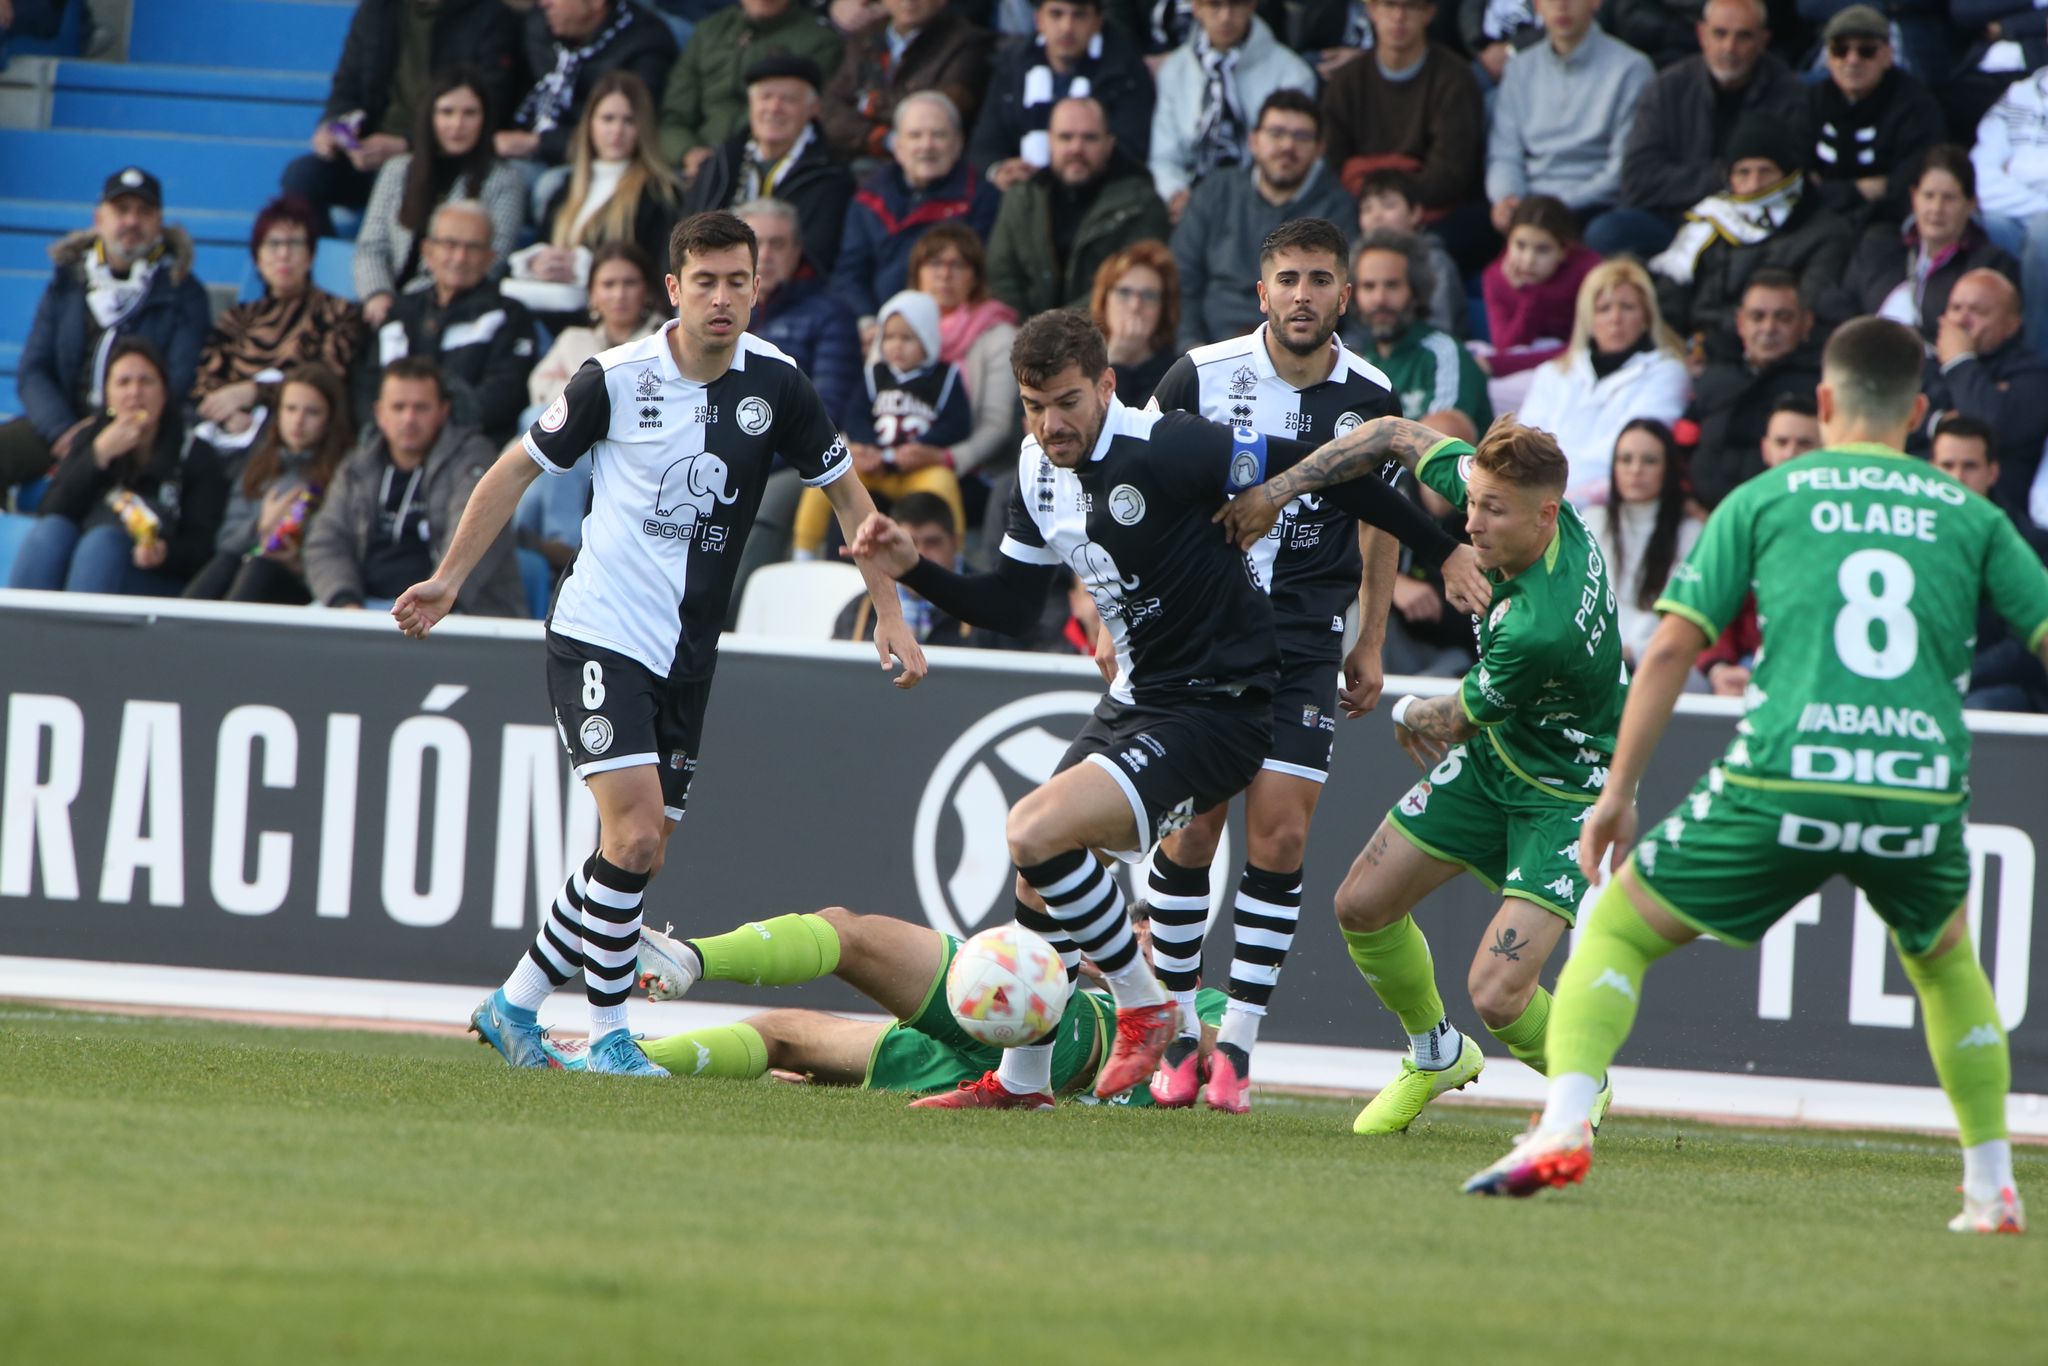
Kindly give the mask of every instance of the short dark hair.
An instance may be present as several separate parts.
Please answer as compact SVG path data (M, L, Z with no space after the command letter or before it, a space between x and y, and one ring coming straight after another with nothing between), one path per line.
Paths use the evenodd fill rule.
M1302 91L1284 87L1271 93L1261 106L1253 127L1255 131L1262 126L1268 114L1276 110L1301 114L1310 118L1314 124L1316 136L1320 139L1323 135L1325 126L1323 110L1317 101Z
M1788 391L1779 393L1772 404L1767 420L1781 413L1790 413L1817 420L1818 415L1816 400L1812 394L1802 394Z
M587 284L594 284L597 272L604 265L616 260L625 262L638 270L651 299L659 292L659 282L646 251L636 242L622 239L601 245L593 252Z
M288 194L272 199L257 214L253 222L249 242L251 258L259 257L262 243L272 230L280 226L298 227L306 234L309 257L317 248L320 235L315 227L313 210L308 202L300 196Z
M1407 171L1392 167L1383 167L1366 173L1360 181L1356 197L1362 202L1370 198L1383 195L1397 196L1413 206L1420 203L1416 179Z
M1268 262L1283 251L1325 252L1335 260L1338 275L1343 275L1347 261L1346 239L1338 228L1327 220L1316 217L1300 217L1285 221L1267 234L1260 248L1259 263L1262 271Z
M749 252L751 261L758 266L758 240L750 226L729 212L718 210L689 215L677 223L671 234L669 243L670 273L681 276L686 258L693 254L704 254L745 244Z
M139 357L155 371L159 380L168 392L171 387L167 363L161 349L148 337L132 334L118 339L109 352L103 376L110 376L114 365L123 358L130 356ZM183 400L181 395L170 394L173 409Z
M1562 246L1571 247L1582 242L1582 234L1576 215L1560 199L1545 195L1532 195L1522 200L1510 217L1509 234L1514 228L1525 226L1533 227L1550 235Z
M1977 189L1975 174L1969 151L1950 142L1929 147L1923 155L1911 185L1916 190L1928 171L1944 171L1956 180L1964 196L1975 201Z
M1925 351L1924 341L1916 330L1886 319L1866 316L1851 320L1836 330L1825 346L1822 365L1823 381L1829 384L1846 419L1882 430L1905 422L1921 389Z
M1996 438L1993 428L1982 419L1950 411L1941 418L1934 429L1932 440L1938 440L1944 436L1962 440L1981 441L1987 463L1996 463Z
M393 380L430 382L434 385L439 399L445 402L449 397L441 366L430 356L407 356L392 362L384 367L380 376L378 391L380 397L385 386Z
M941 496L929 492L911 492L896 501L891 510L891 517L900 524L916 526L939 526L950 535L959 534L951 508ZM1073 3L1087 3L1089 0L1069 0Z
M1760 288L1789 291L1801 296L1802 308L1805 304L1800 278L1789 271L1776 267L1761 267L1751 273L1744 283L1738 300L1745 299L1751 290Z
M1084 376L1092 382L1109 367L1104 337L1087 313L1073 309L1054 309L1037 314L1018 331L1010 352L1012 370L1019 384L1040 388L1071 365L1078 365Z

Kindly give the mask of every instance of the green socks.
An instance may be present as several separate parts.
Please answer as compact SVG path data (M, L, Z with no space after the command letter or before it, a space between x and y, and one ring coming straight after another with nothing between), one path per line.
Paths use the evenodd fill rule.
M1966 1148L2007 1136L2005 1102L2011 1079L2009 1049L1992 988L1967 935L1940 957L1916 958L1900 953L1902 964L1923 1005L1926 1040L1940 1083L1957 1116L1961 1143Z
M1426 1035L1445 1019L1445 1010L1434 979L1433 960L1425 937L1410 915L1380 930L1361 932L1342 930L1351 958L1381 1001L1396 1014L1410 1036Z
M1548 1077L1579 1074L1595 1080L1603 1077L1632 1028L1645 975L1650 964L1679 947L1653 930L1635 909L1617 879L1611 879L1592 911L1585 930L1561 973L1548 1032Z
M817 914L789 914L745 925L724 934L688 941L703 961L702 980L728 981L767 986L799 985L832 974L840 959L840 939L830 924Z
M1550 993L1539 985L1525 1010L1515 1021L1499 1028L1489 1027L1489 1031L1507 1047L1511 1055L1541 1074L1548 1074L1546 1054L1546 1027L1551 1016L1552 998Z
M676 1076L751 1079L761 1077L768 1069L767 1051L761 1035L752 1026L743 1023L726 1026L713 1026L642 1043L643 1053Z

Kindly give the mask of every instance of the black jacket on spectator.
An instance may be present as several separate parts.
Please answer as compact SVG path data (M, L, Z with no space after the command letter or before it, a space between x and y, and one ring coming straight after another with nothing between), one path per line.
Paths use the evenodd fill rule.
M158 517L167 557L158 572L181 580L190 578L211 559L228 500L228 483L223 464L211 446L187 434L174 409L162 418L155 443L143 468L130 477L126 458L103 470L92 456L92 442L113 419L105 414L80 432L71 455L58 463L39 509L41 515L66 517L85 531L120 521L105 499L122 487L138 495Z
M1649 57L1659 69L1666 68L1696 55L1700 51L1695 29L1702 16L1705 0L1612 0L1600 14L1601 21L1611 34Z
M476 68L487 86L491 106L502 120L510 115L518 73L519 17L499 0L443 0L430 29L429 72L440 72L460 64ZM349 28L322 117L331 120L355 110L364 110L372 132L392 99L392 79L399 66L399 49L413 0L360 0Z
M1758 371L1741 356L1739 342L1728 343L1730 354L1711 358L1703 372L1694 381L1694 395L1686 415L1698 425L1700 435L1690 462L1690 482L1694 496L1707 508L1714 508L1738 485L1764 470L1761 445L1773 406L1781 395L1794 394L1811 399L1819 380L1820 344L1812 341Z
M1835 312L1847 316L1876 313L1894 289L1906 281L1917 240L1910 218L1902 229L1883 222L1871 225L1860 240L1844 281L1845 298ZM1990 242L1981 227L1973 219L1951 253L1927 274L1919 302L1919 330L1930 343L1936 338L1940 318L1955 282L1971 270L1988 267L2020 285L2020 265L2011 255Z
M429 357L438 361L453 409L450 423L477 428L494 441L508 441L528 400L527 378L538 360L534 322L524 305L501 294L494 282L487 281L455 297L444 310L433 287L403 293L357 364L351 406L367 421L373 413L383 367L410 354Z
M1810 185L1784 227L1755 245L1740 245L1723 239L1714 241L1701 252L1689 286L1655 276L1663 319L1682 335L1732 328L1743 290L1754 271L1767 267L1788 271L1801 280L1801 296L1816 313L1823 333L1846 319L1837 313L1841 296L1839 284L1854 246L1855 231L1846 219L1826 209Z
M1830 79L1811 86L1808 118L1812 139L1809 169L1820 182L1825 203L1859 223L1871 217L1897 222L1908 211L1910 189L1924 151L1947 137L1942 106L1923 83L1893 67L1870 96L1852 107ZM1881 173L1889 180L1885 196L1874 204L1862 198L1853 181Z
M1717 89L1703 57L1695 55L1660 72L1643 91L1625 147L1621 176L1622 202L1676 218L1704 198L1725 191L1727 177L1723 157L1728 137L1742 117L1755 114L1787 125L1805 120L1806 91L1792 71L1774 56L1765 53L1732 110L1720 109Z
M1063 80L1055 76L1055 99L1063 97L1072 79L1086 78L1089 94L1103 105L1117 145L1141 161L1147 160L1155 95L1151 76L1134 45L1114 23L1100 33L1100 58L1083 57L1072 74ZM1046 65L1041 38L1032 37L999 49L992 63L989 87L967 149L970 160L982 171L1018 154L1025 134L1035 128L1042 131L1051 108L1048 102L1036 124L1028 121L1023 99L1027 74L1035 67Z
M1988 355L1964 357L1944 368L1932 355L1927 360L1923 388L1929 403L1929 416L1910 446L1915 454L1928 454L1933 427L1942 415L1951 410L1989 423L1998 441L1995 455L2001 470L1994 492L2009 507L2025 507L2048 434L2048 404L2041 400L2048 391L2048 358L2026 349L2018 334Z
M826 140L821 128L813 124L813 140L773 187L772 197L790 204L798 213L805 255L828 274L838 256L847 211L856 191L855 177ZM684 194L681 215L734 207L738 202L747 145L752 135L744 126L706 159ZM667 261L665 244L660 259Z
M606 46L576 67L572 97L552 128L541 134L537 158L551 165L567 163L578 121L587 105L590 92L600 77L616 69L627 69L638 75L657 101L665 89L668 71L679 53L673 31L651 8L634 0L613 0L614 5L628 5L636 11L632 22ZM526 15L523 37L524 70L521 83L505 110L509 121L532 88L556 67L558 45L538 5ZM644 129L640 136L655 137L659 129ZM610 24L614 11L608 10L602 24Z
M1977 620L1977 638L1965 706L2001 705L2009 709L2024 699L2026 710L2036 713L2048 712L2048 672L2037 655L2015 636L2005 618L1986 601L1979 604ZM2044 562L2048 564L2048 533L2033 525L2026 516L2000 504L2013 519L2023 538ZM1999 689L1999 695L1985 696L1985 691Z

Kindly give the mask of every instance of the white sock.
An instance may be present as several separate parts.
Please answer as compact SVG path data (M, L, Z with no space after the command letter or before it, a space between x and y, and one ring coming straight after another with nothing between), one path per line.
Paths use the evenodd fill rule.
M504 984L502 989L508 1002L515 1007L534 1011L555 991L555 985L527 954L522 953L517 965Z
M1242 1050L1248 1055L1254 1048L1264 1011L1234 1000L1228 1005L1219 1029L1217 1041L1218 1045L1229 1044Z
M628 1008L624 1002L614 1006L590 1005L590 1041L594 1043L615 1030L628 1028Z
M2009 1139L1998 1139L1963 1148L1965 1193L1971 1199L1982 1201L1995 1199L2005 1189L2016 1189Z
M1199 1038L1201 1027L1201 1022L1196 1011L1196 990L1187 990L1168 993L1180 1008L1178 1037Z
M998 1081L1013 1095L1028 1095L1041 1092L1050 1093L1052 1089L1053 1044L1017 1046L1004 1050L997 1071Z
M1577 1135L1590 1120L1592 1106L1601 1086L1600 1079L1579 1073L1569 1073L1551 1077L1547 1103L1538 1127L1544 1131Z
M1123 968L1105 975L1118 1010L1161 1004L1168 1000L1168 996L1142 954L1136 954Z
M1445 1018L1425 1034L1409 1034L1412 1059L1418 1069L1429 1071L1442 1070L1453 1065L1462 1054L1462 1036Z

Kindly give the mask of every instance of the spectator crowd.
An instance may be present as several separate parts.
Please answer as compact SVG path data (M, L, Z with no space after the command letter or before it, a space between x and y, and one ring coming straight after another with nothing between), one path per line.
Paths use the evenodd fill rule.
M728 208L761 239L754 331L798 360L848 439L859 475L936 559L961 561L990 551L1020 430L1007 349L1019 323L1048 308L1087 309L1105 334L1121 400L1140 406L1177 355L1260 327L1259 243L1291 218L1328 219L1353 251L1343 344L1381 371L1406 415L1469 440L1506 412L1557 434L1621 590L1626 648L1642 648L1658 591L1734 486L1819 442L1812 399L1822 344L1848 317L1879 313L1921 332L1931 415L1910 449L2000 505L2038 549L2048 541L2048 204L2048 47L2037 3L1855 4L1814 0L770 0L359 0L323 111L248 240L259 289L218 316L147 160L111 169L91 223L61 239L19 363L20 418L0 426L0 492L39 514L9 573L12 586L373 608L432 571L482 471L590 355L644 337L664 317L668 232L683 215ZM517 615L574 560L587 485L547 480L470 579L460 611ZM1471 660L1471 633L1420 569L1396 588L1389 666L1454 673ZM833 521L791 475L771 481L746 563L833 555ZM995 639L904 601L928 642L1092 652L1091 605L1061 590L1037 640ZM1985 706L2048 711L2048 676L1988 634L1970 697ZM1698 687L1739 695L1758 642L1752 619L1703 655ZM352 299L313 282L320 242L352 237Z

